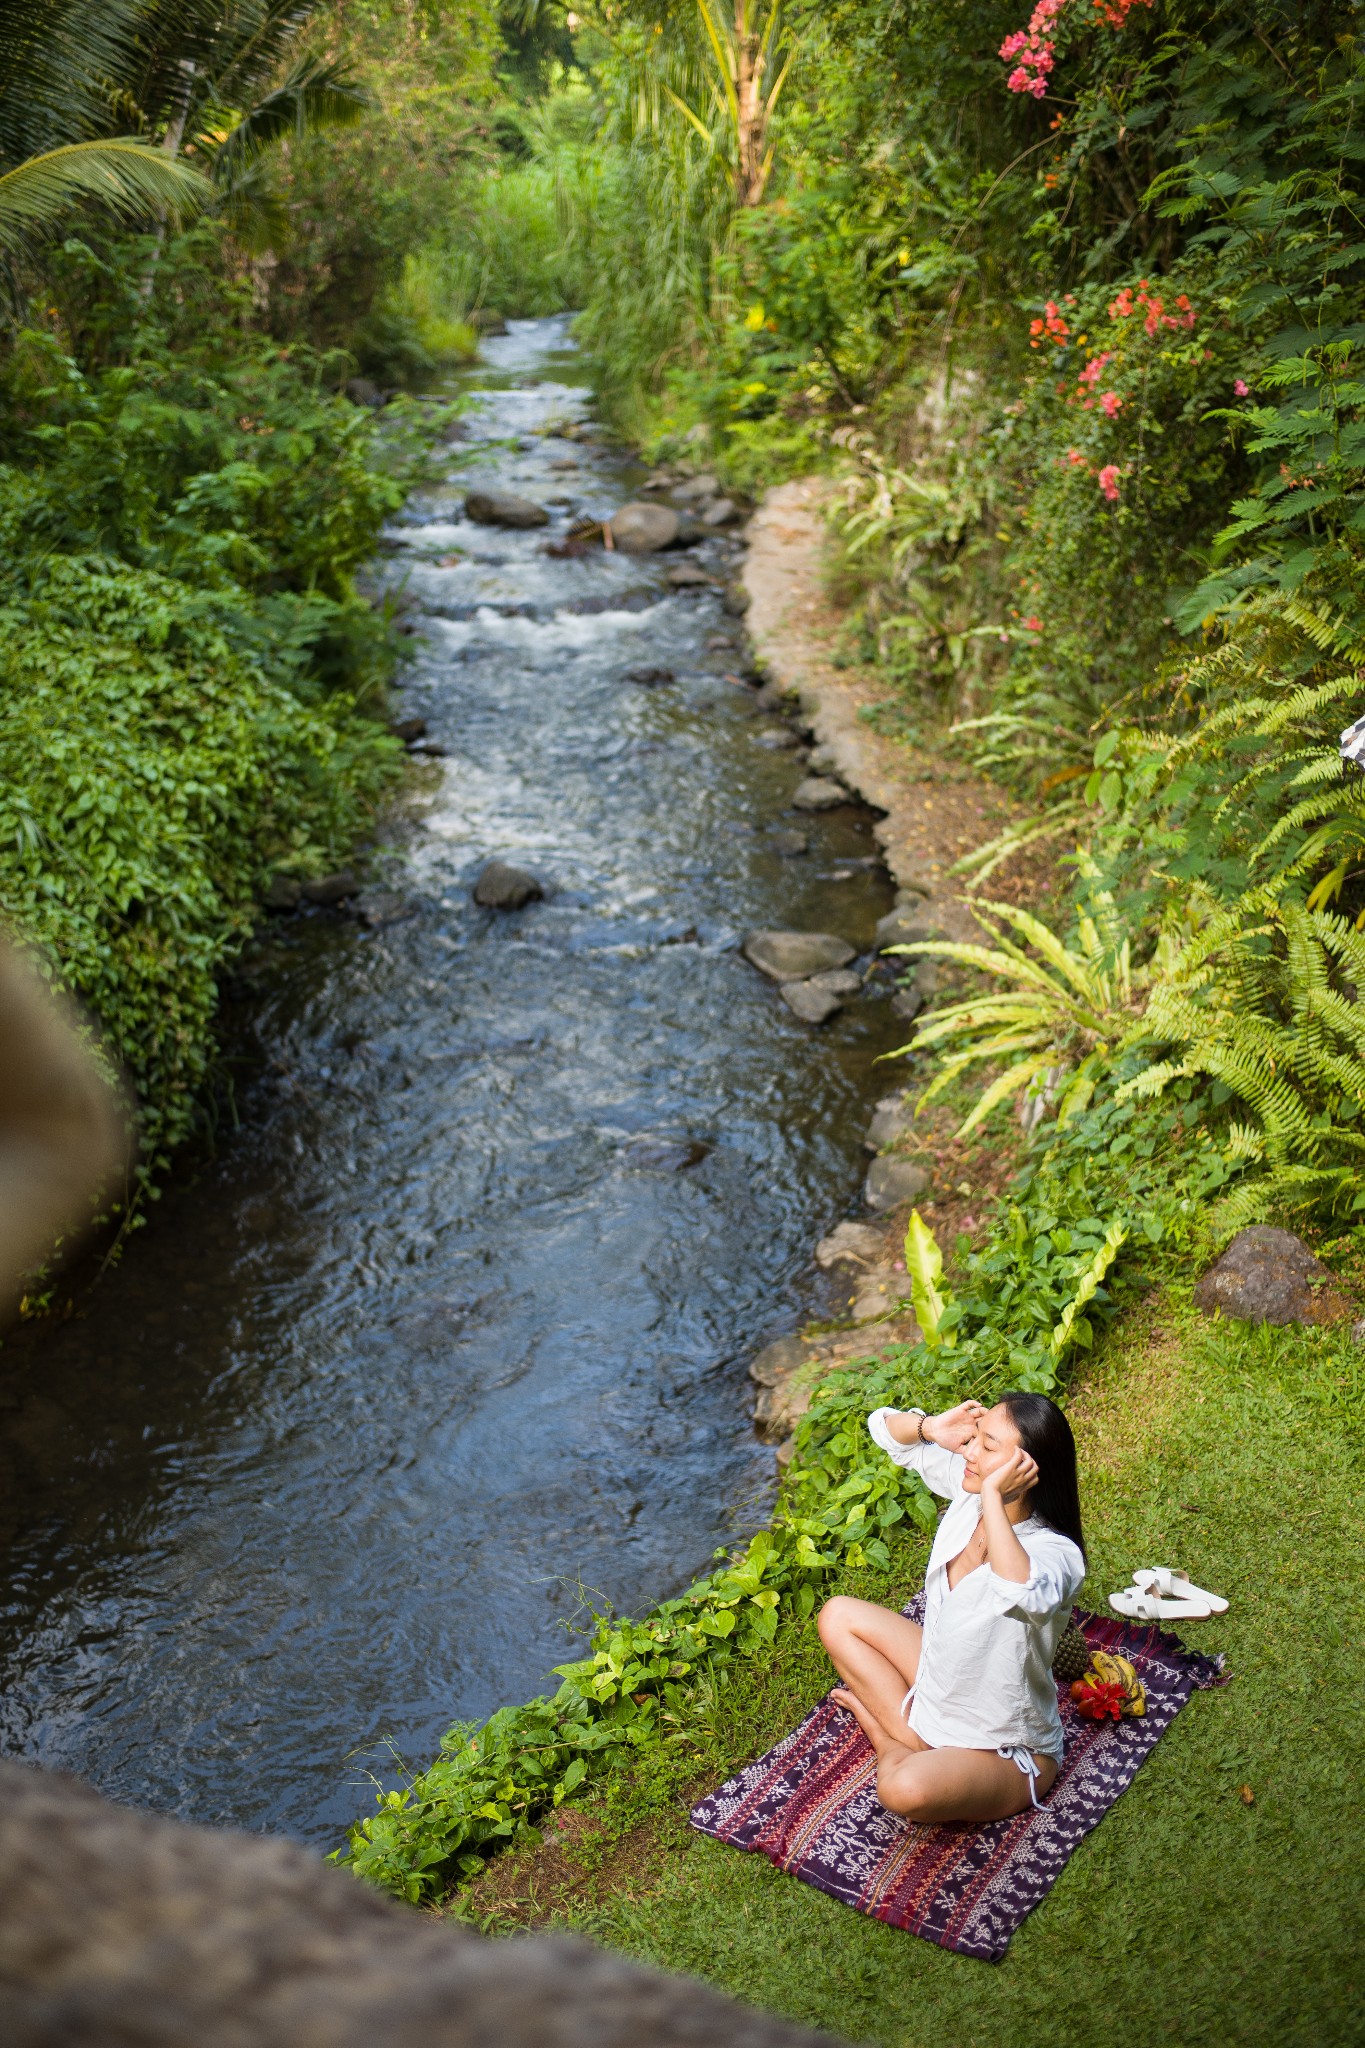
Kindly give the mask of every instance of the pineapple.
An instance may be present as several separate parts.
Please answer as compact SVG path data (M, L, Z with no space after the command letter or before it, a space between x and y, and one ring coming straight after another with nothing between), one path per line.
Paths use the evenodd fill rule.
M1084 1635L1073 1619L1068 1624L1059 1641L1052 1665L1053 1674L1059 1683L1068 1684L1085 1676L1090 1664L1090 1651Z

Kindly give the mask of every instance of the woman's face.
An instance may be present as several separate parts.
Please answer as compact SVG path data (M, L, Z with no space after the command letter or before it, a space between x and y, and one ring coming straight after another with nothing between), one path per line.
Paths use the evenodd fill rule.
M1005 1461L1020 1444L1020 1438L1007 1407L1001 1404L985 1412L979 1417L975 1432L964 1448L965 1470L963 1476L964 1490L979 1494L984 1479Z

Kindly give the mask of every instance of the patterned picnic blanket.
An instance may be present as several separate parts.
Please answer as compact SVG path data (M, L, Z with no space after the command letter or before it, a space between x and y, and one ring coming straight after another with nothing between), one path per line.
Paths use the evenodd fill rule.
M921 1826L885 1810L875 1795L875 1754L851 1715L827 1697L777 1746L696 1805L691 1824L718 1840L768 1857L774 1864L856 1909L962 1953L993 1961L1001 1959L1015 1930L1047 1893L1076 1847L1123 1791L1194 1690L1220 1683L1222 1660L1194 1653L1154 1626L1134 1626L1078 1610L1076 1616L1091 1648L1115 1651L1131 1660L1147 1691L1147 1714L1137 1719L1096 1723L1077 1716L1065 1687L1058 1686L1066 1740L1063 1765L1042 1806L1001 1822ZM904 1610L913 1619L922 1612L922 1594Z

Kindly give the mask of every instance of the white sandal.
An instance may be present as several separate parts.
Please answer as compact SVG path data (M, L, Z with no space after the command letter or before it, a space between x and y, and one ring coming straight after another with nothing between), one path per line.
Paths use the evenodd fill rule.
M1140 1570L1134 1574L1134 1583L1108 1598L1110 1606L1123 1617L1145 1621L1206 1619L1227 1609L1227 1600L1193 1585L1185 1573L1165 1567Z
M1227 1599L1192 1584L1187 1573L1177 1568L1158 1567L1148 1570L1141 1570L1133 1574L1134 1584L1153 1594L1165 1598L1206 1604L1212 1614L1220 1614L1227 1611L1229 1604Z

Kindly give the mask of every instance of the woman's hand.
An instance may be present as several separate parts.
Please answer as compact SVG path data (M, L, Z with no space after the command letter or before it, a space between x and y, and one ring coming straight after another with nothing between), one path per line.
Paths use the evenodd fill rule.
M1000 1464L984 1477L981 1488L983 1509L989 1496L994 1495L1003 1505L1027 1493L1037 1482L1039 1476L1037 1464L1022 1447L1016 1446Z
M952 1452L960 1453L975 1434L980 1418L986 1412L980 1402L969 1400L936 1416L926 1418L923 1427L924 1439Z

